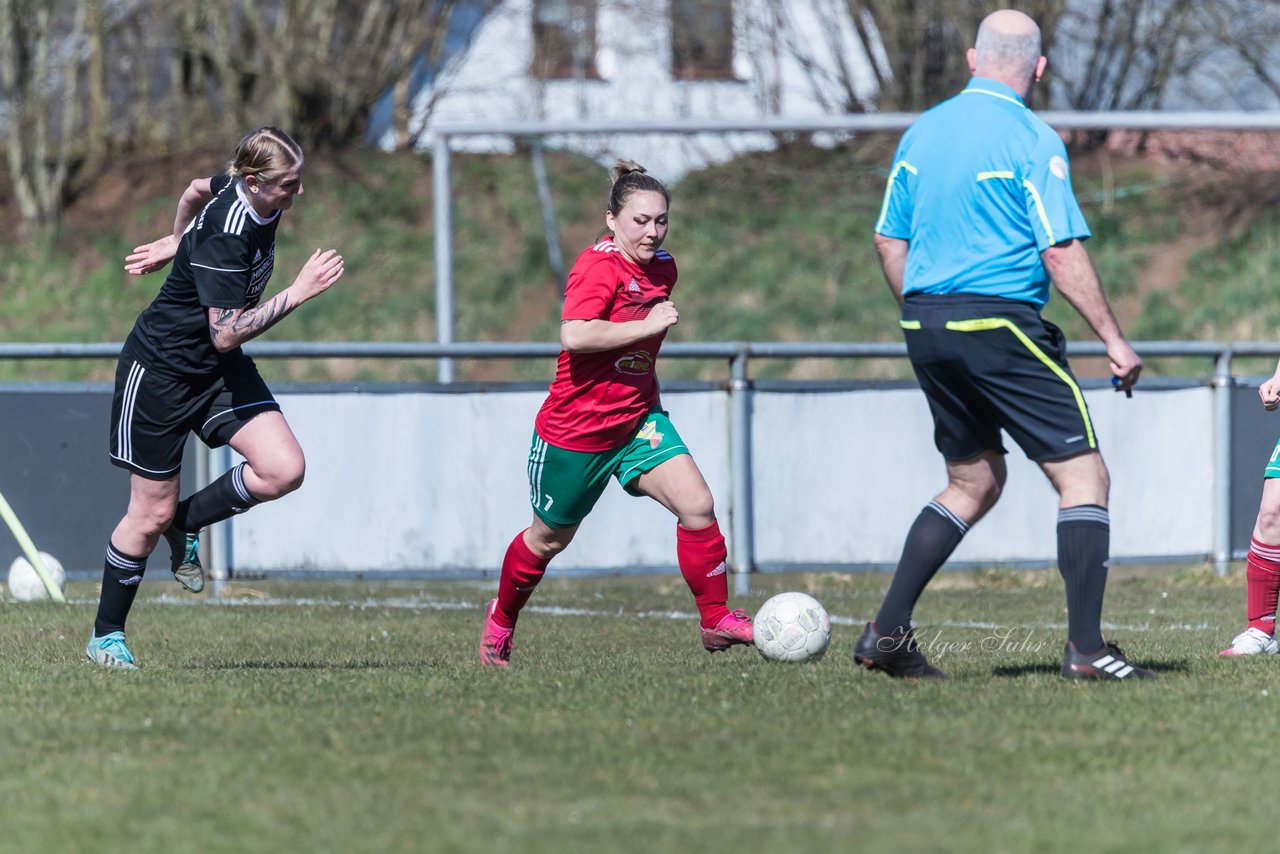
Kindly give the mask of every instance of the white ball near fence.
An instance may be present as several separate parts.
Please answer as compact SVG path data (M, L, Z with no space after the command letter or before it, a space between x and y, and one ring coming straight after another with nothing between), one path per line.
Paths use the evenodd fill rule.
M30 562L24 556L20 556L10 564L8 572L8 589L12 598L19 601L32 601L50 598L50 594L43 581ZM42 560L54 583L60 591L65 590L66 580L64 567L55 557L45 552L39 552Z

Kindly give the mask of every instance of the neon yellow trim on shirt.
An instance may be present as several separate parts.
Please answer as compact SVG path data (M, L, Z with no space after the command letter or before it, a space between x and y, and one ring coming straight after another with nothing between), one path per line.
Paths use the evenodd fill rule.
M1057 242L1054 237L1049 221L1040 196L1034 185L1028 180L1024 179L1022 183L1031 195L1033 200L1047 237L1049 245L1053 245Z
M917 330L921 328L921 322L917 320L900 320L900 327L905 330Z
M1035 205L1036 211L1044 229L1050 246L1057 244L1041 198L1035 186L1028 180L1024 179L1021 184L1030 194ZM1000 179L1015 179L1014 173L1009 171L988 171L978 173L977 181Z
M896 178L900 170L905 169L914 175L918 173L918 169L906 161L899 161L890 172L882 204L881 212L875 227L875 231L879 232L887 216L887 211Z
M1097 447L1091 422L1080 388L1073 378L1046 354L1020 329L1011 321L1005 318L993 317L966 320L948 321L945 326L949 330L963 332L988 331L1003 328L1010 330L1034 356L1070 387L1085 425L1089 448L1096 449Z

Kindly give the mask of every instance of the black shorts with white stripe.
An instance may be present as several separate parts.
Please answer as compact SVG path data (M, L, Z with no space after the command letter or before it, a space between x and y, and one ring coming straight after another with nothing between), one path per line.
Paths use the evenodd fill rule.
M222 374L190 378L177 378L143 365L127 347L118 362L112 409L110 437L110 455L112 463L151 480L167 480L180 472L187 435L194 432L211 448L226 445L238 430L255 415L280 408L251 359L243 354L229 364Z

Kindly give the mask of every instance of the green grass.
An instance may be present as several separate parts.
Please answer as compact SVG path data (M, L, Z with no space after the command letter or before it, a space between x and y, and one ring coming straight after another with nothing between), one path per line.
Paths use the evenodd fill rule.
M1185 326L1203 337L1272 338L1280 315L1271 297L1274 287L1273 270L1280 257L1280 218L1269 212L1239 234L1193 256L1189 278L1177 292L1177 298L1188 314Z
M70 586L71 605L0 604L0 805L0 851L560 851L1047 850L1239 850L1270 819L1268 799L1256 797L1260 749L1273 735L1268 706L1280 699L1274 660L1222 660L1213 655L1240 627L1243 579L1185 568L1113 571L1105 613L1109 637L1164 674L1154 683L1080 686L1057 677L1064 618L1061 583L1054 572L943 573L915 613L933 660L955 676L945 684L907 684L856 669L848 654L862 622L875 612L889 576L883 574L756 576L746 607L781 589L804 589L824 602L836 621L829 656L814 665L770 665L746 647L709 657L699 647L684 585L670 577L546 581L521 622L513 666L501 673L473 663L481 607L493 583L235 582L221 607L153 579L133 611L129 639L144 668L136 673L108 672L79 662L97 595L89 583Z

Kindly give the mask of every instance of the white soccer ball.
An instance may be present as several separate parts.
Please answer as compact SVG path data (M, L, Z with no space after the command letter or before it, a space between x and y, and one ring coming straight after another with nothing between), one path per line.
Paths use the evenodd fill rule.
M13 599L20 601L32 601L50 598L47 588L30 562L24 556L20 556L10 564L8 572L8 590ZM66 579L64 568L56 558L45 552L39 552L43 562L60 592L65 590Z
M761 656L770 661L791 662L817 661L826 653L830 640L830 618L824 607L812 597L800 592L786 592L774 596L764 602L754 616L754 643Z

